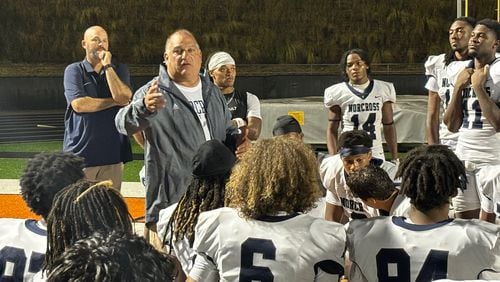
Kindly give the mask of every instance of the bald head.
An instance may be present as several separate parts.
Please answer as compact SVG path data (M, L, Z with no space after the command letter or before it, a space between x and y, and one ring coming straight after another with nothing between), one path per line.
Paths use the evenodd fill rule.
M187 37L191 39L195 42L197 47L199 48L199 46L194 36L189 30L185 29L181 29L174 31L167 39L165 45L165 53L172 49L172 42L175 37Z
M171 79L177 83L187 87L194 87L199 81L199 72L201 67L202 53L194 36L189 30L181 29L172 33L167 39L165 45L164 61L167 67L167 71Z
M103 51L109 51L109 44L107 32L100 26L90 26L84 33L84 37L81 43L82 47L86 52L86 59L93 65L94 65L100 62L103 55Z
M104 28L103 28L100 26L94 25L96 26L92 26L86 29L84 33L84 41L87 38L91 38L95 33L99 32L103 32L107 34L107 33Z

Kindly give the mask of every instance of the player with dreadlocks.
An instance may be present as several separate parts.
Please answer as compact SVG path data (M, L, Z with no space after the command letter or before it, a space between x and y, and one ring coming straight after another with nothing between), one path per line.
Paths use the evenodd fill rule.
M0 281L8 280L15 281L30 281L36 272L41 270L46 248L47 234L45 221L51 209L54 195L66 186L79 180L84 177L83 169L84 165L83 159L71 153L55 152L57 153L43 153L35 155L32 159L28 160L27 165L20 179L21 194L25 202L32 212L42 217L39 221L28 219L16 219L4 218L0 219ZM13 267L7 267L8 263Z
M301 141L285 137L277 137L257 141L234 168L226 188L226 207L221 208L200 214L195 230L194 248L197 254L193 268L189 274L188 281L208 281L206 277L214 271L219 273L220 281L273 281L308 281L337 281L344 271L342 257L345 246L345 232L342 225L311 216L303 213L310 210L321 195L318 176L318 165L313 151Z
M176 256L181 264L185 273L189 273L193 264L195 253L192 248L194 239L194 228L198 220L198 216L202 212L219 208L224 206L224 200L225 186L230 174L232 168L236 162L236 158L232 152L223 143L218 140L209 140L201 145L193 159L193 179L189 185L186 192L182 197L179 202L161 211L159 220L157 224L158 228L158 233L163 240L163 244L169 246L168 250Z
M80 281L91 281L108 282L115 281L128 282L145 281L149 282L162 281L173 281L176 271L173 258L168 255L158 251L143 238L131 233L118 231L114 231L110 233L96 233L86 238L79 240L54 261L55 268L48 277L47 281L51 282Z
M447 278L457 280L482 279L500 279L500 246L499 242L500 226L476 220L453 219L448 217L450 199L457 195L458 189L466 189L466 173L464 165L446 145L430 145L413 149L401 163L397 175L402 180L401 193L409 197L412 206L408 218L394 216L351 221L347 231L349 256L353 263L349 280L357 281L428 281Z
M51 272L56 266L55 259L78 240L89 236L97 231L102 232L121 231L129 234L133 233L131 217L128 211L127 206L121 195L116 189L111 189L112 185L111 181L96 182L92 181L82 181L67 187L58 193L54 200L53 207L48 217L47 226L48 236L47 253L44 263L44 271Z

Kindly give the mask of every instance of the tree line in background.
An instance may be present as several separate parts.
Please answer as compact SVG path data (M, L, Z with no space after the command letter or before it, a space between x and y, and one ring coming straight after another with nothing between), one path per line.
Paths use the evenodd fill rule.
M166 36L177 28L187 28L195 34L205 55L218 50L230 51L239 64L322 64L338 63L341 55L347 49L357 47L368 50L375 63L408 63L423 62L427 55L445 52L449 48L447 31L451 22L456 16L456 0L224 0L220 1L206 0L123 0L117 1L88 0L84 1L70 0L0 0L0 63L63 64L83 58L84 54L80 44L84 30L91 25L101 25L108 31L110 38L110 48L115 57L129 64L156 64L162 60ZM469 0L469 14L479 19L487 17L496 18L496 0Z

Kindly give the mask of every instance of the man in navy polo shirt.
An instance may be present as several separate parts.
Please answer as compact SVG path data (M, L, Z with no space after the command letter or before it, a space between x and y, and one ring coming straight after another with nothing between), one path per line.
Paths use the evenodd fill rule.
M132 159L129 137L119 134L114 124L114 118L120 107L128 104L132 96L129 73L126 66L112 61L112 55L109 51L108 33L100 26L91 26L85 32L81 43L86 55L83 61L71 64L65 69L64 80L65 97L67 101L67 107L65 115L64 151L68 151L85 158L85 174L87 179L96 181L111 179L113 183L113 187L119 190L121 189L123 163Z

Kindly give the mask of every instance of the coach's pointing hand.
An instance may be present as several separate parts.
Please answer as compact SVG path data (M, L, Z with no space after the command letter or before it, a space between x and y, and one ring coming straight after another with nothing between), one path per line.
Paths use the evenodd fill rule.
M164 97L163 98L163 94L158 91L158 81L156 80L154 81L153 81L144 98L144 104L148 111L152 112L156 112L157 110L162 109L166 106L166 101Z

